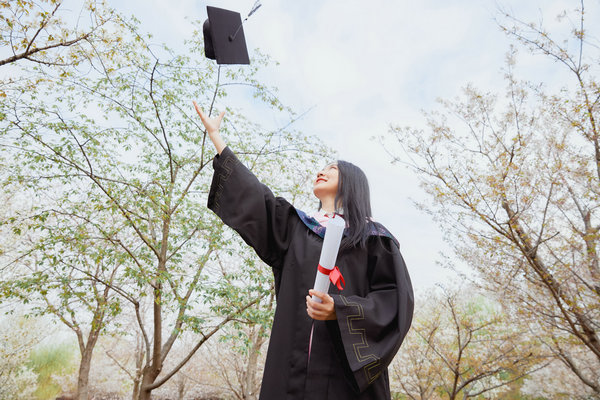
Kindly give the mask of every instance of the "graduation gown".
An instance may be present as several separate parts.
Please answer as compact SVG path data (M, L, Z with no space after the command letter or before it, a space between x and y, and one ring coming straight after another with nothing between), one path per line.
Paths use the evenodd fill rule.
M236 230L244 240L273 271L277 303L260 394L260 400L305 399L315 400L326 399L390 399L389 379L387 367L395 355L409 328L412 319L414 299L410 279L396 240L382 225L374 223L366 247L345 249L338 254L337 264L345 280L345 288L341 292L332 284L328 293L334 298L337 321L314 321L307 315L305 299L314 282L325 230L318 222L295 208L283 198L277 197L248 170L228 147L213 160L214 174L207 205L229 226ZM309 360L309 341L313 322L314 327L311 351Z

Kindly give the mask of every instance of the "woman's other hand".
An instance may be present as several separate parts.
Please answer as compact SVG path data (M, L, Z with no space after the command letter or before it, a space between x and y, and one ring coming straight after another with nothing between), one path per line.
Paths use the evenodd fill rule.
M336 320L336 315L334 301L332 297L327 294L311 289L309 292L309 296L306 297L307 312L309 316L313 319L318 320ZM313 295L319 298L322 302L320 303L313 301L311 297Z

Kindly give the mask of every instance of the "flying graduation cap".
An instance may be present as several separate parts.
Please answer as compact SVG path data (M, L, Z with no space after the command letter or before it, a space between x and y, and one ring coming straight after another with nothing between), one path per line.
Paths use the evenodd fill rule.
M203 31L205 51L206 57L217 61L217 64L250 64L240 13L215 7L207 6L208 19L203 23ZM244 22L261 6L258 0L244 21Z

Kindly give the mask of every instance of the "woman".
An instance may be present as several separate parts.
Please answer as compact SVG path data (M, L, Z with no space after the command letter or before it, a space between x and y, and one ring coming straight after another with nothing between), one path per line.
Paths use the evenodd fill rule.
M260 400L303 399L391 399L387 367L396 353L411 323L413 308L413 293L409 277L396 240L383 226L372 221L367 179L361 170L349 163L330 164L317 174L312 191L320 201L320 212L312 217L295 208L283 198L276 197L247 169L242 165L220 136L219 127L225 112L214 118L207 117L194 101L195 107L218 153L213 162L214 174L207 206L239 234L273 270L277 303L262 384ZM343 292L331 284L330 295L312 290L321 249L326 222L337 211L343 214L347 227L337 259L337 264L345 280ZM321 299L321 304L310 299L312 294Z

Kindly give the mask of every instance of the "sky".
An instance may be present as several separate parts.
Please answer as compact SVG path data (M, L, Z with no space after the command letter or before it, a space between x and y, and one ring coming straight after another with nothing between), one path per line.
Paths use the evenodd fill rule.
M427 202L427 198L413 173L401 166L392 165L384 149L373 137L389 134L390 125L424 127L423 111L439 109L436 99L450 99L460 95L461 88L470 83L483 90L502 93L504 85L502 66L511 42L495 23L501 7L528 21L541 21L552 29L561 27L555 17L561 10L577 8L579 1L553 0L457 0L389 1L261 0L262 7L243 25L249 50L257 48L280 63L266 72L263 78L271 85L278 87L281 100L299 113L309 111L294 127L307 134L313 134L338 152L339 158L353 162L364 170L370 182L374 217L388 228L398 239L416 291L422 291L453 278L453 273L439 265L442 252L452 258L451 248L443 241L443 230L424 212L415 207L414 200ZM251 10L255 0L214 0L209 2L185 0L110 0L112 6L139 19L143 29L153 34L155 41L176 47L193 34L192 20L206 20L206 5L239 11L243 17ZM557 65L523 53L519 60L522 73L557 85L562 82ZM285 124L275 115L259 115L259 120L276 127ZM589 1L588 22L598 17L598 1ZM248 113L257 112L248 104Z

